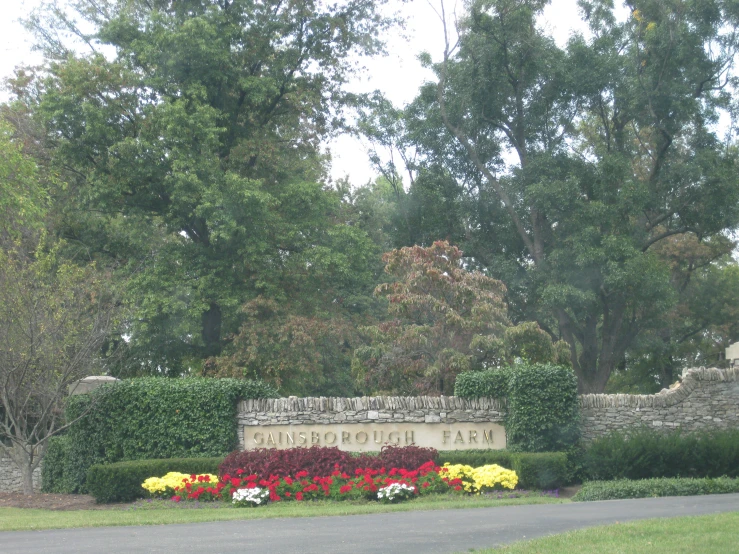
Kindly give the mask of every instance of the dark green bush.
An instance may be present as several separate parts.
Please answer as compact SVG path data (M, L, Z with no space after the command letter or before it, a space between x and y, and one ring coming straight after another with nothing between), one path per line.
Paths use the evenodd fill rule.
M510 373L509 368L501 368L482 371L472 371L460 373L456 378L454 392L455 396L466 398L477 398L481 397L502 398L506 397L508 393L508 380Z
M647 429L640 429L628 435L615 432L604 437L593 440L588 446L584 456L584 472L587 477L594 480L631 479L642 479L664 477L739 477L739 430L686 433L679 432L661 433Z
M579 442L579 401L577 391L577 379L572 369L548 364L518 364L512 367L508 381L508 401L505 425L508 449L529 452L553 452L566 450Z
M496 464L515 471L519 479L518 487L525 489L538 489L549 490L559 488L567 483L570 475L566 454L562 452L540 453L512 452L504 450L466 450L462 451L449 451L439 452L436 458L436 464L441 465L446 463L455 464L463 464L475 467L485 465Z
M87 414L70 427L68 434L67 478L72 485L72 492L86 492L85 483L87 471L92 465L118 462L127 460L224 456L237 446L237 401L243 398L276 397L276 391L264 383L232 379L187 378L183 379L151 378L140 378L127 380L101 387L91 393L70 397L66 413L68 421Z
M598 481L586 482L577 494L573 497L572 501L587 501L672 496L684 496L734 493L739 492L739 479L725 478L706 478L702 479L684 478L656 478L658 479L634 480Z
M496 464L508 469L512 469L512 453L506 450L458 450L456 451L439 451L435 460L438 465L443 465L446 463L468 465L474 467Z
M128 461L109 464L93 465L88 469L86 482L88 490L98 503L126 502L146 497L148 493L141 485L148 477L161 477L170 472L179 472L189 474L200 474L207 473L217 475L218 471L218 466L223 460L222 456L209 458L180 458Z
M537 489L548 490L560 488L567 483L569 473L567 463L567 455L562 452L528 453L513 453L512 460L512 468L518 476L518 487L524 489Z
M68 436L64 435L59 435L49 438L43 460L41 473L42 492L62 494L72 492L73 486L66 472L67 466L66 461L69 455L69 448L70 442Z

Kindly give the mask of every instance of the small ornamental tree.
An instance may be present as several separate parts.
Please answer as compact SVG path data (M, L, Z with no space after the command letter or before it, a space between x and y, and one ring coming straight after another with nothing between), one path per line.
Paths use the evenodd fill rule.
M49 439L65 430L76 419L63 419L63 408L70 386L83 377L106 372L105 360L102 354L114 322L114 304L105 292L104 277L90 267L82 267L59 262L56 248L44 253L40 248L33 256L10 250L0 250L0 453L8 456L20 470L24 494L33 494L33 473L43 458ZM112 355L114 348L107 348L107 356Z
M380 324L362 328L367 344L354 350L353 370L362 387L373 393L428 394L452 394L456 375L464 371L502 366L509 358L529 351L536 352L537 361L555 361L558 350L545 335L548 348L540 345L543 332L529 323L521 333L505 331L511 328L504 301L505 285L479 272L464 270L461 250L445 242L436 242L430 247L413 246L392 251L384 255L385 271L396 280L377 286L375 294L387 297L390 318ZM524 343L527 336L535 338L536 346L527 347ZM508 338L516 340L509 344Z

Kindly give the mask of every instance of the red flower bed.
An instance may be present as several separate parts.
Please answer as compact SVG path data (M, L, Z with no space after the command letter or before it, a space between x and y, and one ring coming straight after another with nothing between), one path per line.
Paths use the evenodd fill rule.
M433 461L429 461L412 470L394 467L389 468L357 468L351 473L341 470L337 463L328 475L313 475L305 470L297 471L293 474L280 476L271 474L266 478L255 473L249 474L240 469L236 470L235 475L227 474L222 475L219 483L198 483L194 478L175 490L176 494L172 500L229 500L238 489L268 489L270 502L291 501L303 501L321 499L343 500L364 498L377 500L377 493L380 488L396 483L403 484L413 488L414 494L419 495L451 491L461 492L461 480L445 478L446 470L435 465Z
M228 455L219 467L219 475L235 475L239 469L245 474L270 475L281 476L294 475L300 471L306 471L311 475L330 475L337 466L340 472L354 473L358 468L365 469L370 468L376 470L393 467L411 470L421 467L424 463L433 461L438 453L435 449L412 446L402 446L388 445L383 447L379 455L362 454L358 456L353 456L335 447L325 447L313 446L309 448L294 448L281 450L271 449L261 449L234 452Z

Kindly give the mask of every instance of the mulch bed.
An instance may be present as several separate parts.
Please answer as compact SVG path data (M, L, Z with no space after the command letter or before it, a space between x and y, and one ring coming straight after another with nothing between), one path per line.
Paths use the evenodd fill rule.
M125 504L97 504L92 496L88 495L58 494L51 494L41 493L32 495L28 495L21 493L0 493L0 507L29 508L37 509L58 510L62 511L69 510L95 510L120 509Z

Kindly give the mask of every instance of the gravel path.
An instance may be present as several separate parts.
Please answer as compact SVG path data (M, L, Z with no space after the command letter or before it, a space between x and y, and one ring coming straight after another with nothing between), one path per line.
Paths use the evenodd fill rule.
M739 493L692 497L673 497L547 505L534 505L329 517L218 522L177 525L75 529L0 533L0 550L4 553L141 553L160 552L314 554L352 553L357 554L451 553L492 546L559 533L580 528L647 518L712 514L722 512L739 511Z

